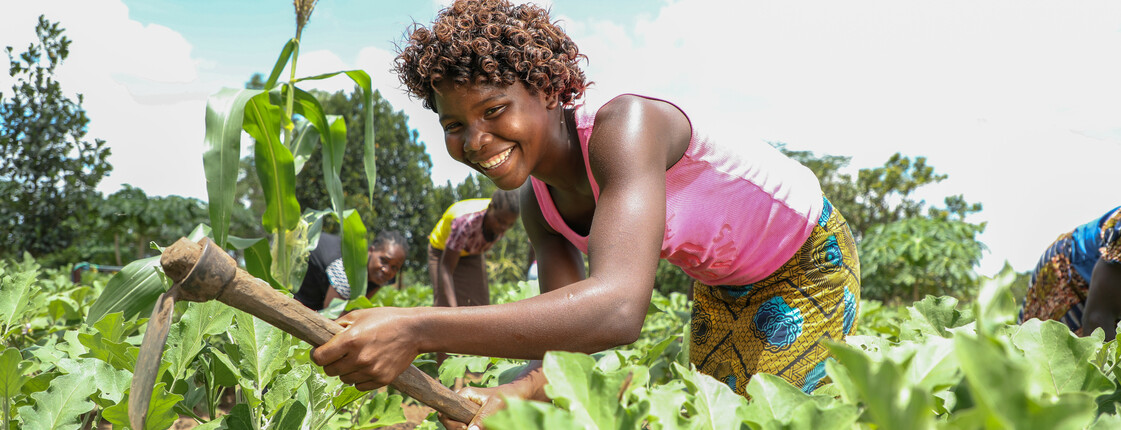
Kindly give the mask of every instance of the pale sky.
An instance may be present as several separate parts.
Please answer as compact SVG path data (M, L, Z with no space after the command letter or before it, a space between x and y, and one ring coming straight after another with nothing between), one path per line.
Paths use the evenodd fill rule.
M989 223L981 239L989 248L978 272L991 275L1007 260L1019 271L1030 270L1041 252L1057 235L1120 205L1121 111L1121 1L811 1L781 2L733 0L560 0L552 3L552 11L590 60L585 73L595 84L585 102L597 106L621 91L656 95L677 103L718 138L749 143L781 141L793 149L853 157L852 168L880 166L894 152L923 157L949 179L921 194L936 205L947 195L964 194L967 201L984 203L984 210L970 221ZM242 87L253 72L267 73L295 27L291 1L202 0L0 0L0 47L12 45L17 54L31 41L38 14L61 23L74 45L58 76L65 91L83 94L90 123L88 139L103 138L112 149L113 171L99 189L110 194L127 182L152 195L179 195L207 199L201 160L205 98L224 87ZM394 108L405 111L433 158L433 182L461 181L470 171L447 157L435 116L403 94L390 70L395 47L410 22L429 23L442 1L320 0L304 35L297 75L354 69L364 69ZM325 90L352 89L350 80L340 76L322 85ZM10 94L11 78L0 73L0 93Z

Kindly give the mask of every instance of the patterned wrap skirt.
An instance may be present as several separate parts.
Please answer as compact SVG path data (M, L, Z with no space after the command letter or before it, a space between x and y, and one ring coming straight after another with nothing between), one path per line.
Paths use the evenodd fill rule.
M691 329L690 360L700 371L724 382L742 396L750 377L757 373L774 374L809 393L826 382L825 363L830 354L823 340L841 340L853 330L857 318L860 294L860 269L855 242L843 216L826 200L821 216L811 235L792 258L764 280L745 286L710 286L695 281Z
M1043 254L1032 273L1024 302L1018 317L1019 324L1034 317L1043 320L1055 320L1065 323L1076 335L1081 335L1082 316L1089 289L1089 281L1076 270L1071 260L1073 241L1073 232L1067 232L1057 238ZM1099 238L1101 259L1116 263L1121 262L1121 210L1117 210L1102 224Z

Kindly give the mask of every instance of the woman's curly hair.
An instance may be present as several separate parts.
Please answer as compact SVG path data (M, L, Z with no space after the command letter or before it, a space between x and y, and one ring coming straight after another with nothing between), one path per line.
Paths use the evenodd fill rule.
M434 85L447 79L458 85L483 83L510 85L520 80L531 93L556 94L563 105L569 105L582 96L588 84L578 62L584 56L559 26L549 20L548 11L534 4L514 5L506 0L459 0L439 12L430 29L415 23L405 46L400 49L395 61L395 69L401 81L413 96L423 101L425 107L435 111Z

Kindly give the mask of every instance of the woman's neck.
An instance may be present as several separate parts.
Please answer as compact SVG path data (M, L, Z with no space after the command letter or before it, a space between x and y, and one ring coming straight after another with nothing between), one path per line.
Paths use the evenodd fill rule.
M542 166L533 173L534 177L547 184L556 191L592 195L591 186L587 176L587 170L575 118L575 110L571 108L563 108L558 112L553 129L554 133L550 139L552 151L549 158L554 161Z

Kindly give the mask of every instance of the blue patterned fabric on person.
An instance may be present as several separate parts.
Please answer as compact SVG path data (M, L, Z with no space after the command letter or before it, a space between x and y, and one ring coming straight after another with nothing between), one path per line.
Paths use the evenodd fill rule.
M802 391L807 393L812 393L819 383L825 378L826 374L825 366L827 361L831 359L827 359L820 362L806 375L804 384L801 387Z
M774 351L783 350L793 344L802 333L802 326L804 320L799 309L790 307L781 297L773 297L761 306L753 318L756 336L760 339L766 341L765 348Z
M785 264L762 281L743 286L711 286L696 282L694 286L694 300L691 328L690 360L700 371L728 384L734 391L742 395L752 375L759 373L774 374L809 393L825 383L824 363L830 353L821 340L842 340L854 327L858 313L860 286L860 269L855 242L842 215L826 199L822 219L797 253Z
M1121 257L1121 207L1117 207L1097 218L1061 235L1044 251L1031 275L1027 292L1018 317L1020 323L1032 318L1061 321L1077 334L1081 334L1083 312L1093 270L1099 259L1118 262Z

